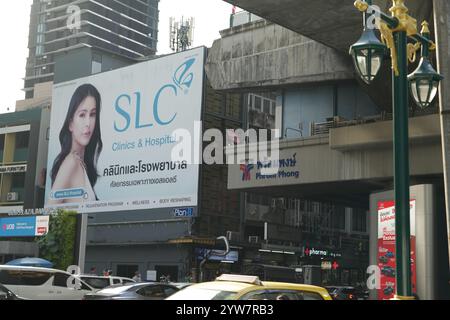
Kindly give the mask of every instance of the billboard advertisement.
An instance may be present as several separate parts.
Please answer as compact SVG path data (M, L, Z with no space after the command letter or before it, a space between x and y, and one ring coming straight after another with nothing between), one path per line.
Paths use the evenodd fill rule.
M395 230L395 201L382 201L378 203L378 246L377 261L381 272L380 287L378 294L378 298L381 300L388 300L394 298L395 293L396 261L396 254L395 239L396 235ZM415 238L415 223L416 201L411 199L410 206L410 213L411 255L411 268L413 293L416 293L416 261Z
M29 237L42 236L48 233L49 221L49 216L34 216L30 217L24 217L4 218L0 218L0 237Z
M181 157L173 157L173 150L186 139L186 135L177 134L182 130L191 137L192 150L200 150L201 141L198 127L201 119L203 96L205 47L191 50L151 60L120 69L60 84L54 86L53 95L46 189L46 208L60 208L88 213L197 206L199 166Z

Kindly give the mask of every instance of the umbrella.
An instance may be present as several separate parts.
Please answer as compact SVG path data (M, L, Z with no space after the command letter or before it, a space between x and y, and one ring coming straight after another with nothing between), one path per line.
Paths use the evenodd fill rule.
M44 259L31 257L25 257L27 258L22 258L11 261L5 264L7 265L22 266L42 267L47 268L51 268L53 267L53 263Z

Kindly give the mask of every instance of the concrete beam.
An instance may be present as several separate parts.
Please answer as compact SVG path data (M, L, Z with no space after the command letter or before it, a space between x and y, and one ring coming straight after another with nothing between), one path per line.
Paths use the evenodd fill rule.
M278 0L275 2L272 0L223 0L257 15L293 31L306 36L325 45L343 52L348 52L349 46L353 43L360 37L362 29L362 15L353 6L354 0ZM410 9L410 14L420 22L425 19L431 21L432 9L432 1L425 0L408 0L405 5ZM384 12L389 14L388 10L392 4L392 0L374 0L374 4L379 6Z
M354 70L350 57L280 26L262 20L256 22L222 31L222 39L216 40L210 50L206 66L207 75L214 89L218 90L263 89L274 89L281 86L330 81L354 79Z

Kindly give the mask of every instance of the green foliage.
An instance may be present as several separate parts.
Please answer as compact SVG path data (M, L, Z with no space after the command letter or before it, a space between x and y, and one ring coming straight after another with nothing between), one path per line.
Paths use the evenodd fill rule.
M75 212L59 210L57 214L50 217L48 234L37 241L39 247L40 257L53 262L55 269L66 270L70 265L74 265L74 249L75 251L77 213Z

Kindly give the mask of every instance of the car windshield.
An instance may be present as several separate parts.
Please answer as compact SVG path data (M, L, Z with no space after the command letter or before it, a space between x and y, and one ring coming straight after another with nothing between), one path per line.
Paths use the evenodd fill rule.
M236 294L236 292L208 289L202 288L188 287L170 296L167 300L230 300L234 298Z

